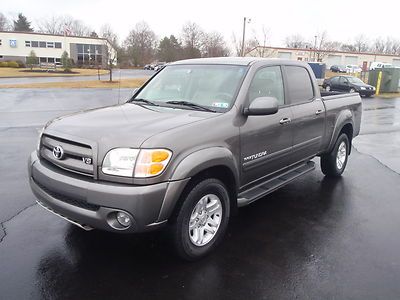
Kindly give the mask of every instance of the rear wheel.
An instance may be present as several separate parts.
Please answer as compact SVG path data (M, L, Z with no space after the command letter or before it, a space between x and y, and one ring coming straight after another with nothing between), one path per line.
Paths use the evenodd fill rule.
M349 144L350 146L349 140L346 134L341 134L338 138L331 152L321 156L321 167L322 171L325 175L333 177L337 177L341 176L344 171L346 167L348 158L349 150Z
M198 182L184 197L183 202L178 212L176 220L172 227L172 232L174 244L177 254L183 259L192 261L200 258L211 252L218 244L224 236L229 221L230 211L229 195L225 186L220 180L211 178Z

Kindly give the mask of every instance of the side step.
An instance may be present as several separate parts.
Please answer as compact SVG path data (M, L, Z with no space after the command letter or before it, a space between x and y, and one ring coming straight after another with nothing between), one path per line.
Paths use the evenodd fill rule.
M272 178L267 181L260 184L248 190L244 191L238 195L238 208L249 204L261 198L285 185L299 177L315 169L315 163L309 160L308 162L277 176L277 177Z

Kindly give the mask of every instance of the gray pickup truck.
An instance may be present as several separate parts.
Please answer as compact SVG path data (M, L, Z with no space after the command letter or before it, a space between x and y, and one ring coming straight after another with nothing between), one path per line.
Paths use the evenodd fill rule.
M314 169L313 157L320 156L322 172L328 176L340 176L345 169L353 138L359 133L362 108L358 93L322 96L312 71L307 64L286 60L247 58L211 58L180 61L168 65L149 79L125 104L90 110L54 119L45 126L40 136L37 148L30 156L28 168L31 188L39 204L49 211L86 230L97 229L123 233L133 233L154 230L166 226L178 254L186 260L198 259L213 250L224 236L231 216L242 206L248 205Z

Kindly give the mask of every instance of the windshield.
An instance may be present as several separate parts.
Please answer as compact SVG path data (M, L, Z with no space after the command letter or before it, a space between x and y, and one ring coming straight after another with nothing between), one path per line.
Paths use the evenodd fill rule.
M233 104L239 87L246 72L246 66L226 65L175 65L166 67L147 84L135 97L135 99L144 99L160 105L170 106L166 101L186 101L201 106L208 107L216 111L227 111ZM190 109L197 109L193 105ZM181 108L190 108L186 106Z
M359 84L364 84L364 82L358 78L354 77L348 77L349 82Z

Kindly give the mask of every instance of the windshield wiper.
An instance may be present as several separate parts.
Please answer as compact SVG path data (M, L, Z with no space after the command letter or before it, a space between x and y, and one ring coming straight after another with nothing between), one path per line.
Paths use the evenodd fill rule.
M186 101L180 100L182 101L173 100L171 101L167 101L164 103L176 105L180 105L190 107L195 109L199 109L204 111L215 112L217 112L216 111L205 106L200 105L192 102Z
M136 99L132 99L127 102L137 104L134 102L138 102L154 106L159 106L159 105L152 101L146 99L138 98L134 98Z

